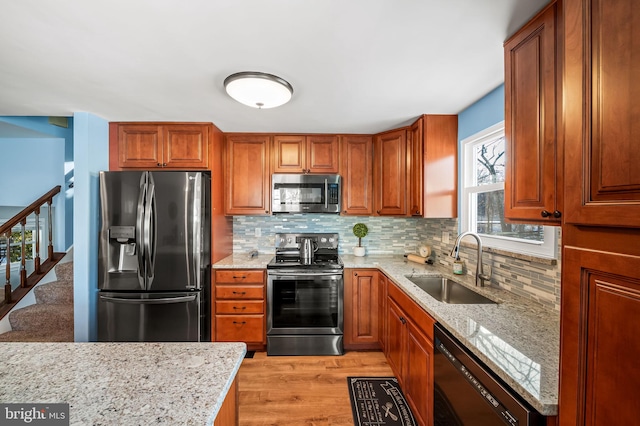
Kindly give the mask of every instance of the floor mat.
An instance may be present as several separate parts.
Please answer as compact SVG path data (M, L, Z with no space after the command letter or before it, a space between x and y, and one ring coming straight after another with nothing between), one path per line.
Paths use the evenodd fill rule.
M355 426L416 426L417 423L395 377L347 377L350 398Z

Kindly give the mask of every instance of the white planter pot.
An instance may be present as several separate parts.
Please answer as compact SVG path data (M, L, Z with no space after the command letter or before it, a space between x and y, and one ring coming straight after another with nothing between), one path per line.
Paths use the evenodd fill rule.
M365 256L365 247L354 247L354 256L356 256L360 257Z

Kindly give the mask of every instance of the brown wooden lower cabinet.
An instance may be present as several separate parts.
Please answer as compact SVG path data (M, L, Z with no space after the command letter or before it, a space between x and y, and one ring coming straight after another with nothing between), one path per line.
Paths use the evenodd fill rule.
M238 386L237 384L238 380L236 376L228 392L214 421L214 426L237 426L239 421L238 410Z
M379 331L378 331L380 347L385 354L386 352L386 339L387 335L386 330L387 318L386 320L387 302L387 293L388 279L384 273L379 272L378 281L378 318L379 322L378 323Z
M436 321L392 282L388 282L387 290L388 294L386 314L386 352L387 360L399 381L406 397L419 424L429 426L433 425L433 327Z
M640 232L636 230L615 230L606 232L588 231L575 231L570 228L567 233L568 239L563 251L561 309L561 350L560 371L559 424L565 426L589 425L587 426L638 424L637 404L640 393L640 368L637 361L640 348L638 333L640 323ZM607 250L612 249L618 250L625 248L636 253L622 253ZM593 247L568 246L575 243Z
M379 284L378 280L379 272L375 269L346 269L344 275L344 346L346 350L353 350L380 349L379 324Z
M233 341L246 343L249 350L263 350L266 344L265 299L265 270L239 270L215 270L214 275L212 313L212 341L225 342Z

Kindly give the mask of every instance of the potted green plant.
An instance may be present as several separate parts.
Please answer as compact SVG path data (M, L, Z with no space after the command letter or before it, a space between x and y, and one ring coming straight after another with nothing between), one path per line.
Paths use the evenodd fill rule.
M367 226L363 223L356 223L353 227L353 231L354 235L358 238L358 246L354 247L354 256L365 256L365 247L362 246L362 239L368 234L368 230Z

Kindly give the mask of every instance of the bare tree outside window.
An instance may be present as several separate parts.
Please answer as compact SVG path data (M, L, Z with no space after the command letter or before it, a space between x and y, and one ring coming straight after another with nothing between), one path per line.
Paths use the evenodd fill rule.
M477 210L476 215L476 233L537 241L544 241L543 227L538 225L514 224L506 222L504 215L504 189L475 193ZM476 167L476 185L480 186L490 184L503 183L505 179L505 138L503 136L476 145L475 149Z

